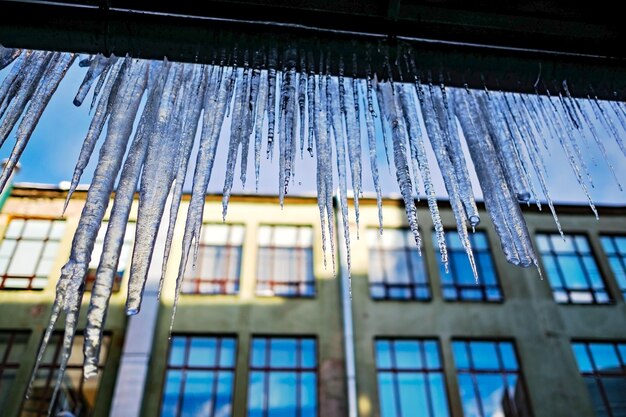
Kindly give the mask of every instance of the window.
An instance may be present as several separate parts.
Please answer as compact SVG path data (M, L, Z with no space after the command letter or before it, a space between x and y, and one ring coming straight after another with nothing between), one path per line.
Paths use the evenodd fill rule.
M626 343L613 343L573 342L572 346L579 368L589 391L594 409L597 416L621 416L626 415Z
M0 410L5 409L11 399L8 397L11 390L12 384L16 377L22 356L27 344L29 335L27 332L1 331L0 334Z
M478 283L475 279L466 252L456 231L445 231L445 238L448 250L449 264L449 272L445 271L444 265L440 263L440 273L444 300L465 301L475 301L498 302L503 300L502 293L493 262L486 234L480 231L468 235L472 247L478 274ZM437 248L436 236L433 237L435 248Z
M452 341L453 351L457 371L460 395L465 416L487 417L500 415L507 416L526 417L531 415L527 400L526 390L521 375L513 343L505 341Z
M404 339L377 339L376 344L376 362L378 381L381 417L430 417L449 416L449 412L441 357L437 340L427 339L412 340Z
M312 338L284 338L254 337L252 343L248 396L248 417L280 417L284 416L317 417L317 359L316 340Z
M30 290L42 290L47 284L49 275L58 252L60 240L63 234L65 226L65 220L13 218L9 223L0 247L0 289Z
M183 294L237 294L239 290L239 282L243 240L244 236L244 227L239 225L215 224L203 226L195 269L188 268L183 283L182 290Z
M210 417L228 417L232 415L232 408L236 354L236 339L232 337L200 336L173 336L171 341L161 413L163 417L203 416Z
M130 258L133 248L133 241L135 234L135 223L130 221L127 225L117 267L117 271L112 288L113 292L118 292L120 288L121 282L126 269L129 265ZM109 222L104 221L99 230L92 253L85 284L86 291L91 291L95 281L97 268L99 264L103 249L104 241Z
M601 242L604 250L607 256L612 270L624 298L626 298L626 236L601 236Z
M101 349L99 361L100 373L86 380L83 377L83 336L77 334L74 340L67 368L56 403L52 411L52 415L56 415L62 411L69 411L76 417L90 416L94 412L101 375L109 348L110 338L105 336ZM20 417L44 417L48 415L48 409L57 376L62 353L63 335L56 332L52 336L45 352L33 385L32 396L24 401Z
M312 297L315 293L315 282L313 274L312 251L312 228L301 226L260 226L258 233L258 245L257 295L270 295L293 297Z
M372 299L430 300L430 290L423 257L419 253L412 234L409 230L386 229L381 237L377 229L368 229L369 258L370 266L369 270L370 292Z
M587 238L583 235L565 235L565 240L558 234L537 234L537 243L549 281L553 291L553 299L560 303L580 303L584 304L595 303L609 303L611 300L590 249Z

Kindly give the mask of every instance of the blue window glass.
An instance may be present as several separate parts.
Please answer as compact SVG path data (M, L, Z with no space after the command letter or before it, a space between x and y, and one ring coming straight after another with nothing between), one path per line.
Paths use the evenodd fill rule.
M424 339L379 339L375 341L376 353L376 363L378 378L379 396L381 417L442 417L449 416L449 411L444 378L438 343L436 340Z
M624 297L626 298L626 236L610 236L601 236L601 242L604 250L607 256L612 270L619 287Z
M248 394L248 417L317 417L317 368L316 341L312 338L283 338L255 337L252 341Z
M204 416L209 417L228 417L232 415L232 402L236 353L236 339L231 337L187 336L173 336L171 343L162 401L161 416L168 417Z
M260 226L258 232L258 249L257 282L256 291L258 295L269 296L298 297L311 297L315 295L315 280L313 272L312 228L301 226Z
M367 233L369 252L369 272L370 292L373 299L427 300L431 297L429 284L423 257L419 253L412 233L405 229L386 229L381 236L378 229L369 229Z
M626 343L598 342L573 342L572 348L578 364L580 372L587 386L595 412L597 416L619 416L626 415Z
M523 383L513 343L505 341L454 341L452 345L458 376L459 389L465 416L487 417L501 415L524 416L530 416L531 412L528 405L526 390Z
M472 248L478 274L478 283L475 279L466 252L456 231L445 231L445 237L448 251L449 263L447 273L444 265L440 263L440 274L444 300L498 302L504 300L494 265L486 233L479 231L469 234L469 238ZM436 251L438 247L435 235L433 239Z
M218 224L205 224L202 229L202 234L198 249L198 256L194 268L188 265L182 286L182 293L187 294L203 294L207 295L228 294L237 294L239 290L240 269L244 234L244 227L240 225Z
M591 251L587 238L583 235L565 235L565 240L558 234L536 234L537 244L549 282L552 288L554 300L560 303L590 304L595 303L611 303L611 299Z

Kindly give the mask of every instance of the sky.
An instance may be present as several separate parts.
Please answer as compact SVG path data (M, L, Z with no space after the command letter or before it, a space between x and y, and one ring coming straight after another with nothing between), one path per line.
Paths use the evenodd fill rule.
M78 59L70 70L52 98L21 159L21 169L15 178L16 182L27 182L55 184L70 180L84 137L90 123L89 106L92 97L90 93L82 107L73 106L72 102L81 81L87 69L78 67ZM563 203L587 203L586 199L558 143L550 143L550 153L545 160L548 170L548 184L553 201ZM626 192L620 191L602 156L595 143L583 144L583 152L586 156L595 185L590 191L594 202L599 205L626 205ZM315 195L315 159L307 155L305 150L304 158L297 157L295 179L290 186L289 195ZM378 158L381 186L385 195L399 195L399 190L395 177L395 168L387 166L381 135L378 127ZM278 158L271 161L265 159L265 142L262 154L261 175L258 192L264 194L278 194ZM208 192L219 193L223 189L228 133L224 128L218 149L218 154ZM626 159L613 139L600 128L601 137L618 177L622 178L626 188ZM242 187L239 177L239 160L237 167L233 193L254 193L254 173L253 146L251 146L246 188ZM365 193L374 193L367 148L366 138L363 136L363 185ZM447 198L445 188L432 151L427 144L427 151L438 197ZM89 183L96 163L98 152L97 147L81 180L85 184ZM475 195L479 199L483 198L469 157L468 161ZM7 158L15 139L13 133L0 151L0 158ZM186 188L190 189L190 180L196 162L192 157ZM8 72L7 67L0 74L1 81Z

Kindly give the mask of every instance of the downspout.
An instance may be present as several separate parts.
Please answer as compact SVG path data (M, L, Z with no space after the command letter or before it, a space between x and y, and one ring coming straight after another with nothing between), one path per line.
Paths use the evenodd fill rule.
M355 356L355 349L353 325L353 320L352 301L350 293L350 281L347 266L347 262L346 241L343 232L343 220L341 215L336 209L339 205L338 199L334 197L335 217L337 226L336 231L338 238L339 270L339 277L341 285L341 294L340 298L342 311L343 324L342 328L343 332L345 364L348 401L348 417L358 417L357 400ZM337 189L337 195L341 191Z

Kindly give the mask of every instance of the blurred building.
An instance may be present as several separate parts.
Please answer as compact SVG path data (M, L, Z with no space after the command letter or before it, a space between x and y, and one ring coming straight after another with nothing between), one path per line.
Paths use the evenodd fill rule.
M330 244L323 259L317 201L311 197L288 197L282 210L274 197L233 196L226 224L221 221L221 197L207 196L204 226L195 269L187 268L170 341L168 337L183 226L178 227L161 300L155 301L162 262L154 257L141 314L128 319L124 313L125 291L135 223L129 223L124 251L119 266L117 291L112 295L98 377L84 381L81 374L82 337L79 331L56 410L68 410L75 416L341 417L486 416L626 416L626 208L603 207L597 222L586 207L566 206L556 207L566 238L561 240L549 211L525 213L540 258L543 280L534 269L522 269L507 264L487 214L471 238L481 280L475 283L466 256L454 231L454 217L445 203L441 203L450 261L447 273L441 265L425 203L418 204L423 245L421 257L407 228L401 200L384 201L384 234L379 236L376 200L361 199L360 229L351 223L351 295L346 289L346 272L339 260L346 257L339 231L334 232L338 279L334 277ZM0 220L0 405L3 417L45 416L58 365L61 339L55 335L46 354L31 397L24 399L27 382L51 307L58 273L68 255L86 192L78 191L65 214L61 216L66 190L33 184L14 186L2 204ZM92 259L95 272L104 233L100 234Z

